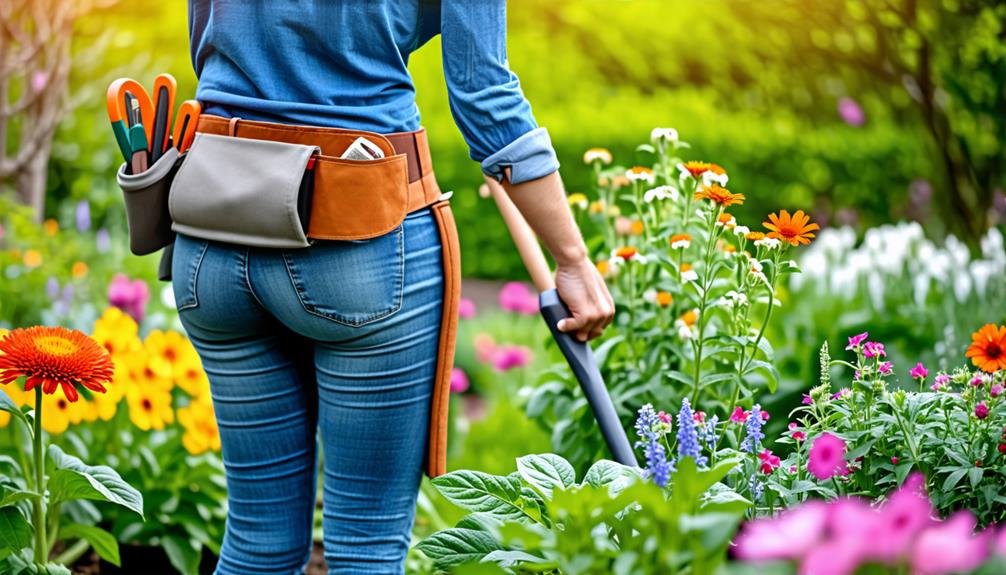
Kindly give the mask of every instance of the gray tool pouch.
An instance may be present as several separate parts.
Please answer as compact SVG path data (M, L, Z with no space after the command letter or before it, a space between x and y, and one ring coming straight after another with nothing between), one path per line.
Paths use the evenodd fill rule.
M172 243L175 234L171 229L171 220L168 208L168 196L172 178L178 167L180 157L176 148L171 148L146 171L134 175L127 173L127 164L122 165L117 174L117 181L124 194L131 252L137 255L150 254Z
M286 248L303 248L312 244L306 235L311 187L310 182L311 171L307 167L311 156L321 151L318 147L263 140L197 133L183 163L171 185L168 203L174 231L198 238L261 247Z

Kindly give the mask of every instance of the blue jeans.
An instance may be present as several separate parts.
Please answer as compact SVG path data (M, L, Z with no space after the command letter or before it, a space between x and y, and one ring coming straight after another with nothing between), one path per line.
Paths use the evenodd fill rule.
M381 237L360 241L320 241L305 249L262 249L177 236L172 269L174 293L181 321L198 352L208 377L222 444L228 492L226 529L216 575L299 574L310 558L317 475L317 431L323 448L323 524L325 557L331 574L403 574L424 460L443 298L442 245L433 215L426 209L409 214L400 227Z

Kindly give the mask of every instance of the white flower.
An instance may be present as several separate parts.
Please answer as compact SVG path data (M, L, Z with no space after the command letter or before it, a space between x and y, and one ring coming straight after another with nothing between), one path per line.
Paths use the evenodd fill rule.
M709 186L715 183L725 187L728 181L728 177L726 173L718 174L711 170L708 170L702 174L703 185Z
M681 273L681 277L682 281L686 282L690 282L697 281L698 277L697 273L693 268L688 270Z
M737 235L742 237L750 233L750 229L746 226L736 226L733 231Z
M770 250L778 247L781 245L781 241L776 238L765 237L765 238L756 241L753 243L757 246L763 246Z
M734 228L736 225L736 218L732 215L730 215L729 219L725 222L719 220L714 224L717 226L722 226L726 225L729 228Z
M686 249L690 247L691 237L689 234L674 234L670 239L670 247L673 249Z
M651 132L650 139L655 142L659 141L672 142L677 142L679 138L678 133L674 128L654 128Z
M686 341L690 340L693 334L690 328L681 320L677 320L675 323L675 327L677 328L678 332L678 337L683 340Z
M751 259L752 268L750 273L760 273L763 271L763 267L759 260L755 259Z
M625 176L632 182L638 181L650 184L654 183L655 177L653 170L643 167L636 166L626 171Z
M609 150L602 148L590 148L585 153L583 159L585 164L590 164L595 161L599 161L606 166L612 162L612 156Z
M678 190L670 186L663 185L648 190L645 192L643 197L645 202L650 203L656 200L662 200L669 199L676 202L678 198Z
M651 288L644 291L642 295L644 300L650 303L656 303L657 290Z

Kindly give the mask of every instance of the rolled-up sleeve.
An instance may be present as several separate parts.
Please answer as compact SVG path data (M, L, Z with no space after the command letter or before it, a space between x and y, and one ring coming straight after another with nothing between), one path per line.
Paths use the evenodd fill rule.
M504 169L510 168L510 182L518 183L539 178L556 171L559 165L547 131L536 123L529 103L522 92L518 77L509 69L506 50L506 0L441 0L441 29L444 72L452 115L470 149L470 158L479 162L484 173L499 180L503 179Z

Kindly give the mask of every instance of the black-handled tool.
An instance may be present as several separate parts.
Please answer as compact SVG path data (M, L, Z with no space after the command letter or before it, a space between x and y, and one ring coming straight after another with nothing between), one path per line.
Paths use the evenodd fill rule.
M539 298L540 311L554 338L572 370L591 408L609 449L616 461L625 465L639 467L635 454L615 409L602 377L594 355L587 343L579 341L573 334L559 331L558 324L560 320L571 317L571 314L559 297L557 290L550 289L540 293Z

